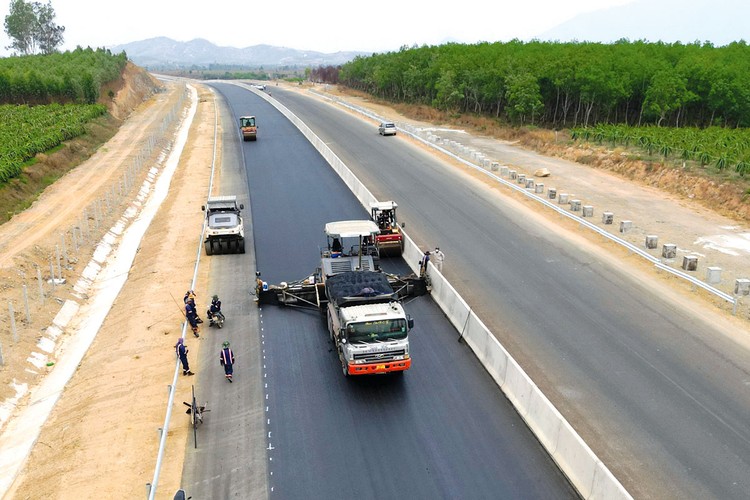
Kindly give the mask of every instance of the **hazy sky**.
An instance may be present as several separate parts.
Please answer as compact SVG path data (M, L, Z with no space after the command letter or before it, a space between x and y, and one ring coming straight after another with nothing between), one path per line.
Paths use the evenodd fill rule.
M124 0L118 3L107 0L52 0L51 4L57 15L56 23L66 28L63 50L74 49L77 45L94 47L111 46L161 36L183 41L202 38L221 46L243 47L264 44L324 52L348 51L384 52L398 49L404 45L440 44L449 41L465 43L488 41L528 40L563 22L583 13L630 3L635 0L389 0L380 2L349 0L216 0L206 1ZM0 55L10 55L6 48L10 43L3 28L0 38ZM10 0L0 0L0 12L3 22L9 11Z
M399 0L371 1L345 0L213 0L209 1L189 0L51 0L56 16L56 24L66 27L63 51L79 46L106 47L162 36L185 42L200 37L217 45L241 48L263 44L330 53L340 51L384 52L397 50L402 46L442 44L449 41L467 43L538 39L612 41L621 38L687 42L708 41L721 45L750 36L750 0ZM10 55L6 48L10 43L3 29L0 35L0 56ZM3 21L8 13L11 0L0 0L0 11ZM25 0L44 3L48 0Z

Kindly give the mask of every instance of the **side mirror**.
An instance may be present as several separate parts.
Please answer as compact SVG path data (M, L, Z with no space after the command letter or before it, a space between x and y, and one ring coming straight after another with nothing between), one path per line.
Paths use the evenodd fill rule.
M407 315L407 324L409 329L413 329L414 325L414 319L409 315Z
M201 208L202 211L205 211L205 205L202 205Z
M239 207L241 210L244 210L244 204L240 204Z
M400 222L399 225L403 228L407 227L406 226L405 222Z
M340 343L342 344L346 344L347 340L346 339L343 335L343 333L340 337Z

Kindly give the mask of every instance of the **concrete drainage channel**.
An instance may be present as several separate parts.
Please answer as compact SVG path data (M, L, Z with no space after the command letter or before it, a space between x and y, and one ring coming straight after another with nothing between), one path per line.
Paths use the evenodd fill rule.
M432 297L454 326L548 452L583 498L631 499L630 495L604 464L600 460L475 314L453 287L430 262L428 272L432 285ZM261 96L289 119L321 154L347 185L366 209L376 200L372 194L320 138L287 108L265 93L245 84L234 83ZM422 252L405 232L405 244L403 258L414 272L418 271L414 264L420 260Z

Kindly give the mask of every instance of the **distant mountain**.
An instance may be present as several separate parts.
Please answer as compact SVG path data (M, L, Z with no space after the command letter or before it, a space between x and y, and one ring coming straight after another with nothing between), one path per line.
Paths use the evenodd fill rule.
M750 42L750 32L747 28L747 21L750 16L750 3L746 0L637 0L628 4L599 10L577 16L541 34L537 38L541 40L612 42L625 38L632 41L639 40L688 43L708 41L719 47L741 39Z
M242 66L256 68L261 66L266 67L295 66L312 67L344 64L359 55L372 55L364 52L338 52L329 54L267 45L257 45L244 48L220 47L204 39L196 39L186 42L179 42L163 36L140 41L108 47L114 53L125 51L129 59L138 65L147 69L171 69L197 67L207 67L212 64Z

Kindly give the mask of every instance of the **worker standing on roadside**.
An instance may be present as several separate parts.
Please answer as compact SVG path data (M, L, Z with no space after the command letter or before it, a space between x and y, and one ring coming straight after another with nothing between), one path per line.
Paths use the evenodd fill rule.
M180 337L177 342L175 346L176 353L182 365L183 369L183 375L194 375L194 373L189 369L189 365L187 357L188 350L184 343L184 338Z
M439 247L435 247L435 249L433 253L433 262L436 267L438 271L442 273L442 268L445 257L444 253L441 251Z
M422 277L426 276L427 267L430 260L430 251L425 251L424 255L420 261L420 277Z

